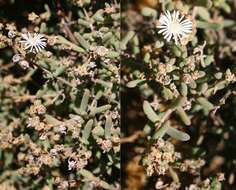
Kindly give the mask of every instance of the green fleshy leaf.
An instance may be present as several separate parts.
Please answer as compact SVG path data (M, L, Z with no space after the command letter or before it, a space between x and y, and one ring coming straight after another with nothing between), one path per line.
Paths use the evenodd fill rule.
M144 101L143 106L144 113L145 113L149 120L150 120L154 123L160 120L160 118L155 112L152 108L149 102L148 101Z
M82 132L82 142L85 142L83 143L88 144L88 139L91 133L92 128L93 124L93 120L91 118L86 124Z
M188 126L191 124L191 121L188 115L187 115L185 111L182 107L178 107L176 110L176 112L180 117L184 124Z
M138 79L136 80L135 80L128 82L126 86L130 88L134 88L139 84L145 81L144 79Z
M168 135L175 139L182 141L187 141L191 138L190 137L187 133L180 131L175 128L171 127L170 126L166 132Z
M85 89L82 99L80 106L80 111L81 113L86 112L88 105L89 98L90 94L90 91L87 89Z
M105 138L107 138L107 139L111 137L111 132L112 124L113 126L112 120L110 116L107 116L105 126Z

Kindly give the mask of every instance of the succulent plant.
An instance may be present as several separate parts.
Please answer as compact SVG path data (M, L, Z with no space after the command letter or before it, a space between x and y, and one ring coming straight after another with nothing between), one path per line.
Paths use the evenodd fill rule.
M198 163L195 159L200 157L205 162L210 162L209 158L202 153L212 152L206 147L209 131L213 134L217 133L221 139L224 132L218 132L211 130L212 125L224 127L225 120L221 124L217 124L213 121L222 115L221 111L229 98L234 96L235 73L233 63L234 51L228 42L234 43L235 39L231 34L235 29L235 22L232 13L234 6L231 1L172 1L140 0L133 4L130 2L125 4L122 16L122 37L121 41L122 53L122 90L126 97L134 93L139 94L125 107L130 114L127 118L127 127L133 129L126 132L128 136L133 137L133 133L142 134L141 138L134 138L133 143L130 148L134 155L140 155L143 160L143 165L146 170L146 174L139 174L145 176L146 181L140 189L211 189L211 178L216 179L218 185L212 189L231 189L227 181L224 188L219 184L223 183L215 177L217 172L206 175L199 174L200 178L209 178L208 184L204 187L199 184L190 188L187 184L192 180L183 176L180 166L186 158L191 158ZM171 143L182 155L182 159L175 159L172 153L173 162L163 161L162 155L165 151L156 146L161 139L166 143ZM127 165L132 164L132 155L126 159ZM199 164L200 171L207 170L207 166ZM140 124L134 127L135 118L139 118ZM131 187L129 178L126 183L127 188ZM218 155L217 151L213 151L211 156ZM190 171L186 171L187 175L191 175ZM231 186L235 186L235 182L231 182ZM225 170L219 167L218 171ZM229 171L225 169L226 176ZM174 181L170 183L169 177ZM157 181L155 186L152 181ZM138 104L143 106L134 107ZM229 160L234 159L233 155ZM135 117L135 108L137 116Z
M0 45L2 56L0 62L0 95L1 99L0 104L0 147L1 166L0 177L0 189L45 189L118 189L119 175L113 175L120 171L120 154L119 83L119 52L120 26L119 1L105 1L101 3L93 1L57 1L47 4L43 1L35 2L35 5L27 5L14 14L12 23L10 17L2 9L0 13L7 17L1 18L0 36L1 40ZM10 1L6 3L3 8L14 10L11 7L22 7L19 2Z

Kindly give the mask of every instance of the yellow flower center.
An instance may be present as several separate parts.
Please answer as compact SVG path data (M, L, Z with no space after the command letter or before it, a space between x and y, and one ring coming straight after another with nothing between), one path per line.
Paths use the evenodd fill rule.
M176 21L172 21L170 24L169 28L171 33L178 33L180 31L181 27L180 23Z

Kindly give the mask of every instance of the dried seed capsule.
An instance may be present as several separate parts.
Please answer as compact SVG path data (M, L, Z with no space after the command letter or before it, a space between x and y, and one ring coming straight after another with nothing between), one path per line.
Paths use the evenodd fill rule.
M16 36L16 32L14 31L9 31L8 33L8 37L12 39L13 38Z
M25 70L29 68L29 62L25 60L23 60L19 62L19 65Z
M22 59L21 55L17 54L16 54L12 57L12 61L15 63L19 62L21 59L22 61Z

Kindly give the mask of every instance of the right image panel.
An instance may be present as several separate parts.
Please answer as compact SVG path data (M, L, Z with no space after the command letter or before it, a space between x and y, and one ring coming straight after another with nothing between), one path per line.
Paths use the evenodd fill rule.
M153 190L157 189L170 190L236 190L235 178L236 170L236 57L236 2L231 0L198 0L194 1L146 0L131 0L122 2L121 43L121 95L122 151L122 185L125 190Z

